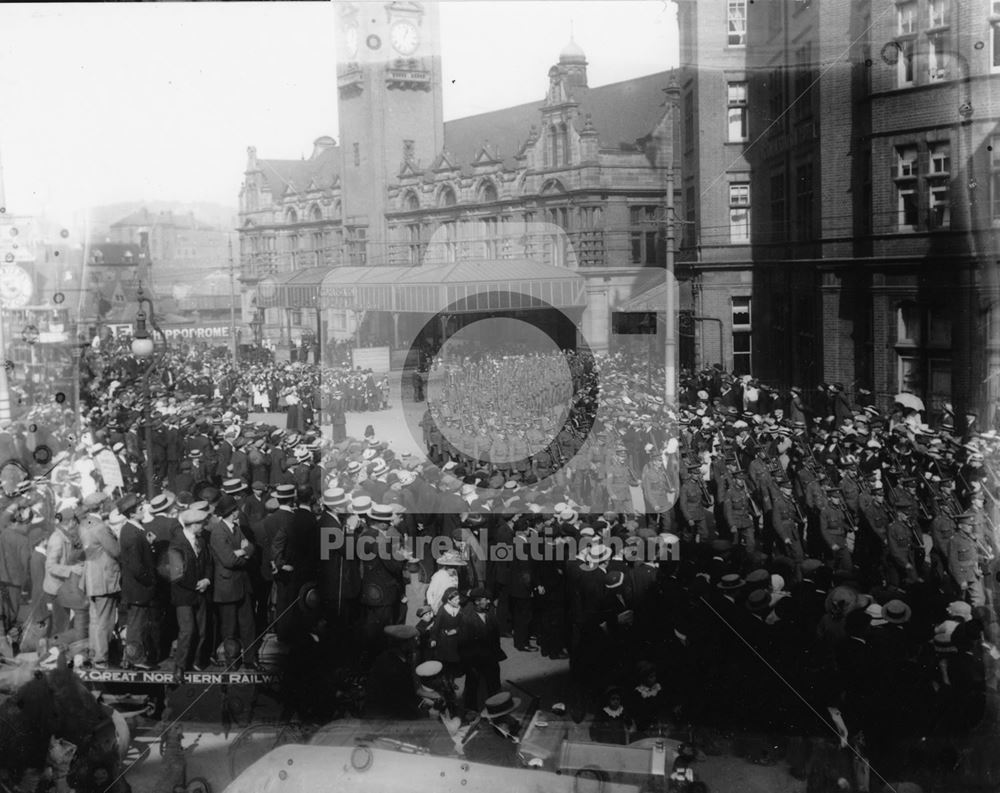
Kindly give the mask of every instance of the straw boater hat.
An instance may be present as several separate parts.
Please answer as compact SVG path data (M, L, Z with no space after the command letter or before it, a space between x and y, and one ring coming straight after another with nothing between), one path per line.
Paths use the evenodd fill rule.
M336 487L327 489L323 494L323 504L327 507L340 507L345 506L350 501L343 488Z
M227 479L223 482L222 489L223 493L228 494L235 494L241 492L246 488L246 484L244 480L237 478L230 478L232 479Z
M175 498L173 494L166 492L158 495L151 500L150 505L151 512L155 515L166 512L175 503Z
M368 496L362 495L360 496L354 497L351 503L351 511L356 514L368 514L372 508L372 499Z
M501 692L487 699L485 705L482 716L488 719L494 719L508 714L516 710L520 703L520 700L514 697L508 692Z
M897 598L886 603L883 607L883 617L889 624L902 624L909 621L912 613L910 606Z

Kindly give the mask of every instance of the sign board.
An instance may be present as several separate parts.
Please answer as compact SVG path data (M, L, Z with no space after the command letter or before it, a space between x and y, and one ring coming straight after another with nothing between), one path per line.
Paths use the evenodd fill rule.
M95 460L99 471L106 487L112 489L125 487L121 474L119 463L113 452L105 448L96 455Z
M111 669L79 669L76 674L86 683L121 683L141 685L175 685L180 683L175 673L155 670L150 671ZM184 672L183 682L187 684L204 685L262 685L275 684L280 681L280 675L251 671L239 671L235 672Z
M160 327L168 342L176 340L230 340L230 327L228 323L223 325L197 325L174 327ZM108 327L116 338L131 338L133 328L131 324L109 324Z
M387 345L382 347L356 348L352 350L352 366L355 368L370 369L375 373L387 373L391 370L390 355L390 349Z

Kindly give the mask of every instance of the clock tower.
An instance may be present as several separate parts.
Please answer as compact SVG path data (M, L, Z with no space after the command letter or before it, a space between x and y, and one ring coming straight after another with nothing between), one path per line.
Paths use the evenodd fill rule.
M352 264L385 264L388 258L388 233L384 215L387 208L387 186L394 182L406 161L419 168L427 168L444 146L438 6L436 2L337 3L338 105L340 146L342 154L341 172L342 220Z

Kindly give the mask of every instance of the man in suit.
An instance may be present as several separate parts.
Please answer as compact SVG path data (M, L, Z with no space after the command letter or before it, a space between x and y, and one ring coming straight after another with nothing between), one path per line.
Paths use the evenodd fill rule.
M279 507L263 519L254 530L259 547L259 568L266 592L264 604L270 599L270 593L275 584L277 568L274 559L274 541L279 533L288 531L293 522L296 505L296 490L293 484L281 484L274 489L274 499Z
M284 641L292 641L299 625L297 619L301 614L301 610L290 608L295 602L302 586L308 582L316 580L320 543L317 519L312 510L313 492L309 484L296 488L295 499L298 505L292 512L292 519L278 528L272 543L272 554L275 566L277 627L278 638Z
M256 669L258 652L255 642L255 630L252 600L252 587L247 567L253 558L254 548L239 526L237 503L231 495L223 495L215 506L216 515L208 522L209 541L213 562L213 600L218 607L222 640L235 639L241 643L243 667Z
M476 587L469 594L470 599L461 613L461 622L459 630L459 653L466 675L464 695L465 708L479 711L486 699L500 692L500 662L507 658L500 645L500 628L492 609L489 593L483 587Z
M241 436L236 438L232 442L234 448L232 454L229 464L230 471L224 476L239 479L245 483L249 483L249 460L245 449L247 442L245 438Z
M171 602L175 609L179 629L174 659L175 672L180 675L189 668L193 661L194 669L200 671L206 666L210 648L208 629L209 591L213 577L211 556L201 534L210 515L206 510L188 509L180 513L179 520L182 530L174 535L168 550L171 572Z
M319 519L319 528L324 544L327 537L343 536L346 540L320 557L317 579L325 613L339 635L353 637L358 618L361 587L361 570L359 562L354 556L346 539L353 534L358 522L357 517L346 515L350 501L343 488L330 488L323 495L323 512Z
M372 505L368 514L368 525L359 538L359 550L362 554L362 568L361 601L364 613L364 633L366 648L370 653L385 627L400 622L400 610L405 587L403 580L403 572L407 559L398 549L392 548L389 531L393 515L391 510L383 505Z
M124 668L150 669L149 659L158 657L153 633L157 632L156 571L152 543L145 530L138 522L139 499L133 494L128 494L117 503L118 511L127 519L120 533L122 603L128 611L126 628L127 642Z

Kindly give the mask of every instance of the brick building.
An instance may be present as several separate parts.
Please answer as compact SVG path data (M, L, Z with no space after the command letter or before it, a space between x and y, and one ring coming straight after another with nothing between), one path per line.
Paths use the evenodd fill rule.
M590 344L600 350L612 345L612 313L652 284L663 281L666 192L675 155L676 114L668 92L675 75L666 71L606 86L590 87L584 50L571 41L547 75L539 75L539 101L444 122L436 3L394 2L369 15L358 4L340 3L338 26L339 143L327 136L317 138L310 158L293 161L263 159L251 146L240 196L239 231L245 322L255 307L266 307L266 336L292 339L318 326L324 339L347 338L360 328L372 339L402 345L426 319L430 302L406 309L389 292L411 267L439 268L444 277L473 277L474 271L526 292L538 288L563 295L566 312ZM359 306L360 282L379 283L385 296ZM546 285L528 283L544 277Z
M749 164L743 152L748 140L747 0L679 1L678 6L681 48L680 67L681 184L685 214L680 214L677 273L682 282L682 364L698 369L717 363L742 375L757 369L751 348L752 318L751 183ZM691 323L684 314L700 318Z
M980 410L997 394L1000 365L996 343L997 269L997 227L1000 213L1000 4L986 0L904 0L891 4L837 0L778 0L749 6L746 25L751 184L755 370L770 382L814 388L822 381L872 389L884 406L897 391L915 392L935 413L950 401L960 416L968 405Z

